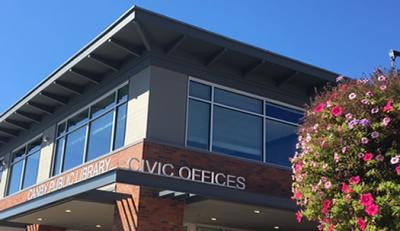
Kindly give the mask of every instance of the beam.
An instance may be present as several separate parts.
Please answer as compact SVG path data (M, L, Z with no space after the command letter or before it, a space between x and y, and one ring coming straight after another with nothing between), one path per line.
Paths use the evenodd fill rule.
M56 103L63 105L66 105L68 103L68 99L65 97L61 96L51 93L43 91L39 94L41 95Z
M247 67L243 70L242 75L244 78L248 76L251 73L255 71L265 63L265 60L262 59L257 62Z
M0 137L0 143L4 143L3 144L7 143L10 139L6 137Z
M222 56L229 50L226 48L222 48L222 49L218 51L212 55L206 60L205 65L205 66L209 66L214 63L218 61L218 60L222 58Z
M30 113L21 111L17 111L14 113L24 118L36 123L40 123L41 121L41 117L37 115Z
M292 79L300 73L296 71L295 71L290 74L282 77L278 80L275 82L275 86L277 87L281 87L283 85L287 83Z
M17 137L19 134L20 133L16 130L4 128L0 128L0 132L1 132L8 135L12 137Z
M84 89L81 87L74 84L69 83L59 80L57 80L53 83L61 87L67 91L69 91L71 93L78 95L82 95Z
M30 127L30 125L26 123L18 121L17 121L10 119L5 119L5 122L13 126L22 130L28 130Z
M30 101L30 102L26 103L30 106L44 113L49 115L53 115L54 111L54 108L44 105L42 105L42 104Z
M101 65L105 66L105 67L110 69L114 71L119 71L120 67L117 65L113 63L105 58L99 56L97 55L91 54L87 56L89 58Z
M137 57L140 57L141 55L141 50L140 50L137 48L135 48L131 45L127 44L127 43L122 41L115 38L112 38L108 39L108 42L117 47Z
M76 76L86 80L97 85L99 85L101 80L100 79L100 78L93 77L89 74L85 73L82 71L75 69L71 68L70 70L69 68L69 72Z
M307 96L310 97L314 96L317 93L322 89L323 89L326 84L324 83L325 84L321 84L314 86L309 87L306 91Z
M171 53L177 49L183 42L186 38L186 35L182 35L180 36L176 39L168 44L164 49L165 54L167 55Z
M133 23L135 26L139 36L143 43L147 51L151 51L151 48L149 40L143 30L142 27L139 22L135 21L133 21Z

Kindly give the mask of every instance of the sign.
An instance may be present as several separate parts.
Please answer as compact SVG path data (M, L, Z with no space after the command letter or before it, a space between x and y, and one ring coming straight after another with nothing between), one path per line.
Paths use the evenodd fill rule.
M129 170L136 171L150 174L176 178L197 182L210 184L225 187L242 190L246 190L246 180L244 177L212 171L202 169L192 168L185 166L176 167L176 166L170 163L164 163L157 161L151 161L143 159L131 158L128 162Z
M28 196L27 200L31 200L61 189L80 182L94 177L110 170L111 157L100 160L87 165L61 176L48 181L32 188L28 192Z

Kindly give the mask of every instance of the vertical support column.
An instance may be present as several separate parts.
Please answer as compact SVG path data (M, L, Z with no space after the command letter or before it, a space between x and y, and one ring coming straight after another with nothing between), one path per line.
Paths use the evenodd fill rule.
M43 137L46 138L47 142L43 144L41 151L40 157L39 168L37 179L38 183L42 182L46 180L50 177L50 173L52 166L53 153L55 146L55 135L56 125L53 125L45 130L43 133Z
M8 175L10 171L10 165L11 157L11 153L7 154L6 154L4 158L5 158L6 166L5 165L2 174L1 172L0 185L0 198L3 198L5 196L7 184Z
M123 193L131 195L131 198L121 200L116 202L116 209L114 219L113 231L150 231L159 230L178 231L182 231L183 227L184 206L184 202L170 199L168 198L159 198L154 196L155 190L139 186L122 184L117 184L117 191Z

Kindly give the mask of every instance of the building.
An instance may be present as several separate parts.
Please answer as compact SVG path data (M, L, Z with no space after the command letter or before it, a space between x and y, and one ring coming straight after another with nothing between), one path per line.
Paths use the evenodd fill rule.
M0 230L15 231L120 230L155 231L161 230L218 231L312 230L315 224L307 223L297 224L295 217L296 206L291 199L291 173L288 159L295 151L297 123L302 116L302 107L317 89L334 80L337 74L197 28L135 6L0 116L0 150L2 171L0 187Z

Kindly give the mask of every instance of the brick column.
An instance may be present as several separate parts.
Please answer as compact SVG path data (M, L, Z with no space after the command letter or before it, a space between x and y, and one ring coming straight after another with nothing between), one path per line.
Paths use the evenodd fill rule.
M161 230L176 231L182 231L183 227L184 206L184 202L165 198L158 198L154 196L155 190L138 186L122 184L117 184L117 192L125 193L131 195L131 198L121 200L116 202L116 206L114 218L113 231L157 231Z
M66 229L64 228L54 227L42 225L36 224L31 224L33 225L28 225L26 230L29 231L65 231Z

